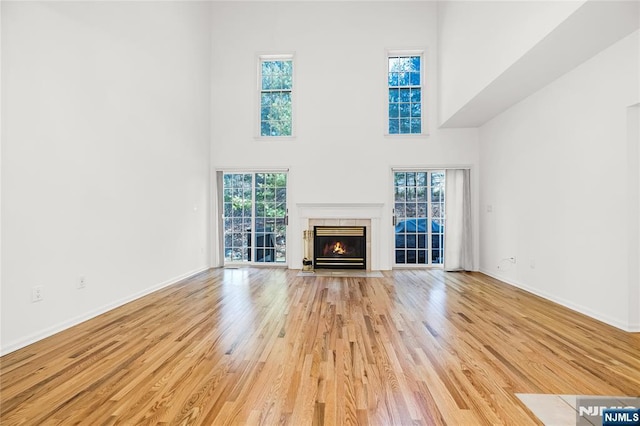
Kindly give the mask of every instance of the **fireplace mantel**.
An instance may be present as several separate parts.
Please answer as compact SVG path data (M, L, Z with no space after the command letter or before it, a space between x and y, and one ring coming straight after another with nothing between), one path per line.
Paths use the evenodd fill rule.
M334 220L344 222L345 220L366 221L368 229L367 234L370 241L370 258L367 264L373 270L381 270L381 234L382 230L381 221L383 214L385 203L296 203L300 226L304 229L310 229L310 220ZM351 223L348 225L364 225L364 223ZM337 222L332 225L338 225L341 224Z

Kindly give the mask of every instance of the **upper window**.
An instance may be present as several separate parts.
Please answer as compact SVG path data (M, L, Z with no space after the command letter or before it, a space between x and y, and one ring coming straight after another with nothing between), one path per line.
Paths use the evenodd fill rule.
M423 74L422 53L397 54L389 53L388 58L387 80L388 84L388 134L421 134L423 130L423 115L422 106L423 92L422 88Z
M260 58L259 78L260 84L260 135L265 137L292 136L292 129L293 125L292 118L293 72L293 58L289 56L266 56Z

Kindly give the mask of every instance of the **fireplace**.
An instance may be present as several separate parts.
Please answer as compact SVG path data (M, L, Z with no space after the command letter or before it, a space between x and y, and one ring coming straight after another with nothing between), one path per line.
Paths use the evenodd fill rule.
M296 203L301 235L303 230L309 230L310 238L308 251L301 250L290 254L295 264L303 264L303 257L307 257L312 263L314 259L314 226L361 226L366 228L366 246L365 255L366 263L365 270L372 270L389 269L390 257L380 255L388 252L381 247L387 247L381 243L381 237L384 233L382 222L386 205L385 203Z
M314 226L314 264L316 269L366 269L366 228L363 226Z

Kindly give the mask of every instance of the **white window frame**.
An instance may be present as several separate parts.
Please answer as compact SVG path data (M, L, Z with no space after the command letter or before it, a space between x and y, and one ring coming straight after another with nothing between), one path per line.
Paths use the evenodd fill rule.
M261 53L256 55L256 77L255 114L254 122L255 124L255 139L263 141L293 140L296 136L296 107L297 103L296 96L296 66L295 53ZM261 134L261 105L262 83L262 63L266 61L280 61L292 60L292 76L291 99L291 135L279 136L270 136Z
M384 78L385 88L384 93L385 99L384 103L385 107L384 118L384 133L385 137L398 138L421 138L429 135L428 126L428 107L427 96L428 92L426 82L426 70L427 66L426 59L426 49L387 49L385 52L385 63L384 67L385 73ZM389 58L395 56L420 56L421 65L420 68L421 108L421 133L389 133L389 86L388 82L389 64Z
M218 189L220 193L219 201L220 223L219 246L222 251L220 254L222 265L234 267L241 266L253 266L284 267L288 268L291 257L289 253L289 248L290 234L288 224L288 211L289 201L290 175L289 168L278 168L270 169L264 168L250 169L240 168L238 169L232 168L217 169L221 174L223 180L225 174L252 174L252 192L251 201L252 205L251 218L252 222L251 243L251 261L227 261L225 254L225 233L224 220L229 217L224 216L224 185L222 181ZM259 262L255 261L257 248L256 241L257 232L255 230L256 219L255 212L256 197L255 199L256 185L255 176L261 173L279 173L287 175L286 199L286 216L285 220L286 232L286 240L285 247L286 253L285 261L281 262Z
M424 172L428 173L427 180L427 214L425 218L427 224L430 225L432 219L433 219L431 206L433 201L431 190L432 185L431 174L442 172L446 175L446 168L442 167L412 167L408 168L402 167L393 167L390 174L392 191L390 200L392 208L393 226L390 233L392 243L391 256L391 264L393 269L444 269L444 259L442 263L432 263L432 231L429 225L426 233L427 263L422 264L418 263L396 263L396 252L395 239L396 241L395 227L397 219L395 208L395 172L407 172L411 173ZM443 233L441 250L444 257L444 235ZM439 218L446 222L446 209L444 215ZM444 233L446 233L447 229L445 224ZM443 209L445 206L445 200L443 202ZM445 193L445 199L446 201L446 191Z

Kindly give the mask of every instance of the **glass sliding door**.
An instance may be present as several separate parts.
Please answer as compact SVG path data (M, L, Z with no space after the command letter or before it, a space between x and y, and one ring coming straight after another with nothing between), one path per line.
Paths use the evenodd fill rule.
M287 173L223 173L223 195L224 253L225 263L247 263L251 262L266 263L286 263L286 257Z
M276 262L281 263L286 262L286 223L287 209L286 205L287 177L286 173L258 173L254 176L256 181L255 190L255 244L255 254L254 261L259 262Z
M394 209L395 227L394 234L395 252L395 265L438 265L443 263L444 249L445 216L444 207L444 182L445 176L444 171L417 170L415 171L394 171L393 175L394 185Z
M430 228L431 234L430 238L431 244L430 250L431 256L431 264L444 264L444 243L445 221L445 174L443 170L436 172L430 172L428 176L430 184L429 185L430 197L428 202L430 206L430 215L428 219L432 223Z
M223 176L224 226L224 246L225 262L244 262L249 261L250 257L249 251L252 225L253 220L252 211L252 201L253 175L249 173L237 173L229 174L225 173Z

